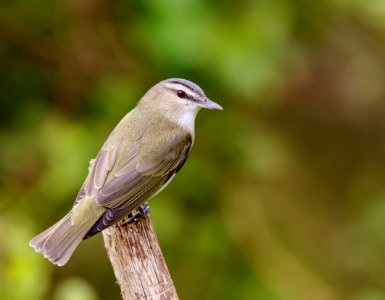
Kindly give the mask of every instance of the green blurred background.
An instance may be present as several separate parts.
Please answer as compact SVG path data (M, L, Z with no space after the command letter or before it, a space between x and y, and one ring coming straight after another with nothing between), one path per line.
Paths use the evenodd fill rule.
M202 111L197 118L195 145L187 164L168 188L151 202L152 216L165 257L181 299L219 299L316 300L332 299L385 300L385 4L384 0L262 1L145 0L129 1L68 0L64 1L31 0L2 0L0 4L0 270L0 299L31 299L78 300L119 299L119 291L104 249L101 235L82 243L69 263L63 268L54 267L28 247L29 239L59 219L69 210L87 172L88 161L94 157L109 133L126 112L130 110L149 87L166 78L183 77L198 83L210 98L224 106L224 112Z

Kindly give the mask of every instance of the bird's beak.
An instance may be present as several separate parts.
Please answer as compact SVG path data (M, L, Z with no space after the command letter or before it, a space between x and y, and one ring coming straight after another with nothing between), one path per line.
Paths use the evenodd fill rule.
M205 108L215 110L223 110L222 106L221 106L218 104L205 97L199 104L202 108Z

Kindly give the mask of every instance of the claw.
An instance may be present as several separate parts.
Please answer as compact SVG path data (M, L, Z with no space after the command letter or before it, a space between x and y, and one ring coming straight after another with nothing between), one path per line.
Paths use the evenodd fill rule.
M128 215L128 219L120 225L123 226L133 223L139 220L140 219L145 217L149 215L151 211L148 202L145 202L144 204L138 207L138 210L133 212Z

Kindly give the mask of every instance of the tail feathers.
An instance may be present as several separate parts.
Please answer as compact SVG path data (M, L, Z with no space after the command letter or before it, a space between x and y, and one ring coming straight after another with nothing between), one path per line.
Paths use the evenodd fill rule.
M79 244L92 226L94 224L89 224L86 222L80 222L80 224L72 224L71 220L72 216L72 212L70 212L62 219L54 225L32 239L29 244L38 252L42 253L45 257L55 265L62 266L67 263L73 253Z

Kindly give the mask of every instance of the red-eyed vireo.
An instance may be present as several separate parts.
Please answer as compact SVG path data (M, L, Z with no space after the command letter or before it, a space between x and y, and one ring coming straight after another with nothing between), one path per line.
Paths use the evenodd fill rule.
M194 123L197 112L202 108L222 110L221 106L209 100L200 87L190 81L175 78L162 81L153 87L144 95L135 108L128 113L119 123L107 139L95 160L91 161L88 175L76 199L72 210L60 221L31 240L30 245L54 264L61 266L67 262L76 248L82 240L96 234L139 208L143 214L147 213L146 201L164 188L184 164L188 156L194 140Z

